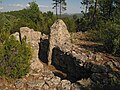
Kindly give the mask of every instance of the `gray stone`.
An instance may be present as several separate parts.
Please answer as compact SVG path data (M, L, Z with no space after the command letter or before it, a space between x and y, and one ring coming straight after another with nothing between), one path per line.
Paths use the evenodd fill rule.
M62 80L61 82L62 86L62 90L70 90L71 86L71 82L67 80Z
M28 87L32 88L37 87L42 88L42 86L46 83L44 82L46 81L42 80L33 81L32 80L27 83L28 85Z
M40 41L41 33L42 32L34 31L34 30L27 27L21 27L20 30L21 38L23 39L25 36L27 43L29 43L34 44L39 42ZM38 42L33 42L36 41Z
M44 80L47 81L51 80L51 77L44 77Z
M37 86L39 86L41 88L45 83L45 81L43 80L38 80L37 83L36 87Z
M60 83L61 79L59 77L55 77L51 79L51 83L52 81L55 86L56 86Z
M64 44L66 42L70 41L70 35L67 29L67 27L63 21L59 19L56 21L55 22L51 27L50 29L51 29L49 40L49 44L50 42L49 47L48 57L49 65L51 64L52 53L52 49L55 47L59 47L59 46Z
M15 83L15 86L17 89L20 88L18 89L23 88L24 84L24 81L22 79L18 79Z
M47 76L44 77L44 80L47 81L51 80L54 76L54 74L52 73L46 74Z
M74 83L71 85L71 90L81 90L83 89L79 89L81 88L80 85L78 85Z
M44 84L43 89L45 90L49 90L49 86L46 84Z
M36 86L35 81L30 81L32 80L28 81L27 86L28 84L28 88L32 88Z
M51 81L46 81L46 83L50 86L48 87L53 87L54 85L54 83L50 80Z

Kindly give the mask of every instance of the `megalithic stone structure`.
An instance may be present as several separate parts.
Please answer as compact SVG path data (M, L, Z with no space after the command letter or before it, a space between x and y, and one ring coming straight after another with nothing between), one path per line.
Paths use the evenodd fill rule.
M34 30L27 27L21 27L20 30L20 34L17 32L11 35L15 36L16 40L20 41L21 38L22 40L25 36L26 40L26 43L29 43L32 49L32 59L30 61L31 65L30 63L30 68L33 70L38 69L42 69L43 68L43 64L40 62L38 54L39 52L39 48L40 38L42 37L41 32L35 31Z
M58 19L58 21L57 19L53 25L52 25L50 29L51 29L50 35L49 38L49 44L48 57L48 63L49 65L52 63L52 59L51 61L52 57L52 52L53 48L57 47L61 47L63 45L67 42L70 42L70 35L67 29L67 27L64 22L60 19Z

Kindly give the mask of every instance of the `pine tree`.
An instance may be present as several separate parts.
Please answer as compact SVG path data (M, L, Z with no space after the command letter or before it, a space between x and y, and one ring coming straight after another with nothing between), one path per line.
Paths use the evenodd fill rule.
M66 9L66 4L67 6L66 0L59 0L60 10L60 18L63 10L64 12Z
M85 6L85 12L83 13L87 13L89 9L93 3L95 1L91 0L82 0L81 4Z
M53 9L56 9L56 16L58 16L58 8L59 0L53 0L53 6L54 4Z

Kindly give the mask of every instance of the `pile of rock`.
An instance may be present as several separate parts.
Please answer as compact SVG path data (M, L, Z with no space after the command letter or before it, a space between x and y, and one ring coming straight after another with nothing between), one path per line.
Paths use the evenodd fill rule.
M6 89L5 88L13 90L18 90L16 89L21 90L72 90L70 89L75 90L79 90L80 87L74 83L72 84L69 80L63 79L65 80L61 80L61 78L54 75L52 71L48 70L41 62L39 59L39 54L38 56L39 51L38 51L40 47L39 48L40 38L44 39L48 39L48 36L47 36L43 34L42 36L40 32L34 31L34 30L27 27L23 27L21 28L20 29L20 33L17 32L11 35L15 36L18 41L20 41L24 38L26 39L26 43L30 44L33 51L32 53L31 66L30 64L31 69L30 71L24 78L16 80L15 83L11 84L6 84L2 89ZM70 37L69 34L68 36ZM56 44L55 46L57 46ZM59 43L59 40L58 41ZM52 42L51 43L52 45ZM1 89L1 86L0 88Z
M99 54L95 54L90 51L86 50L75 45L70 42L70 35L65 24L62 20L57 20L53 25L51 28L51 31L49 39L49 54L48 58L49 64L51 64L55 66L58 69L66 73L67 73L67 78L69 75L70 79L71 77L79 79L82 78L88 78L88 77L94 82L97 84L98 82L101 85L103 85L103 87L109 85L113 87L114 87L114 84L112 83L118 83L119 86L120 84L119 85L120 77L120 71L119 73L120 66L120 62L116 60L112 60L112 62L108 62L110 63L104 61L104 58L101 57L103 56ZM113 68L116 68L117 70L118 71L114 71ZM112 78L111 76L112 74ZM113 78L114 76L115 78ZM114 80L112 79L116 79ZM116 89L118 89L117 87ZM116 80L117 79L117 82Z

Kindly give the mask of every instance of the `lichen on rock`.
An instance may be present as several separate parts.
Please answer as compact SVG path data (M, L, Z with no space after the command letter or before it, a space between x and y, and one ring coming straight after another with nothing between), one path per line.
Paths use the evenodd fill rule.
M52 49L56 47L59 47L63 45L67 42L70 41L70 35L67 29L67 27L64 22L60 19L58 19L58 21L57 19L53 25L52 25L50 29L51 29L50 35L49 38L49 45L48 58L48 62L49 66L51 63L52 53Z

